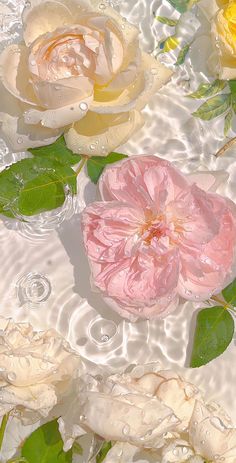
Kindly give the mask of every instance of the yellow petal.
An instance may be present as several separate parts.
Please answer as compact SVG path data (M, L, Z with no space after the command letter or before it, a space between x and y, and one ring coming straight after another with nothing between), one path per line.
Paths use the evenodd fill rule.
M82 153L91 156L105 156L111 152L119 146L127 141L135 131L142 127L143 121L140 113L136 111L133 111L129 113L115 114L109 115L93 113L89 111L85 118L74 124L65 134L65 139L68 147L75 153Z

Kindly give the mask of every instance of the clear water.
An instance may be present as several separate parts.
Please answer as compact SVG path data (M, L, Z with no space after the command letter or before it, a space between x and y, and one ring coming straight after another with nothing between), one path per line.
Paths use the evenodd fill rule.
M147 322L129 323L110 311L100 296L91 291L88 266L81 241L80 222L80 212L86 204L96 197L96 189L82 173L79 179L79 196L73 200L69 194L65 205L61 210L38 216L25 223L11 220L1 220L0 227L1 263L0 268L0 314L21 321L29 321L38 329L55 328L89 361L105 365L112 370L122 370L129 364L162 361L164 366L177 369L188 365L188 357L191 346L194 322L198 308L191 303L182 304L175 313L163 320ZM186 94L197 87L199 82L209 77L205 64L208 51L208 36L207 23L197 31L198 38L193 46L185 67L173 76L172 80L152 101L145 111L147 125L119 151L131 154L155 153L174 162L186 173L199 168L206 169L227 170L230 178L222 187L222 192L236 201L236 154L233 149L220 159L213 157L223 142L221 120L203 124L191 116L198 103L186 98ZM232 368L235 358L235 339L224 355L199 370L186 370L186 376L200 385L207 395L222 403L236 422L236 403L234 395L236 378L236 370ZM141 40L146 51L152 52L162 33L154 18L154 12L161 8L168 9L168 2L157 0L123 0L113 2L127 19L136 24L140 24ZM20 15L23 4L22 0L1 0L0 19L1 28L0 39L2 48L12 41L19 40L21 29ZM0 140L0 168L26 154L12 154L4 143ZM171 65L171 55L166 61ZM195 18L194 27L199 27Z

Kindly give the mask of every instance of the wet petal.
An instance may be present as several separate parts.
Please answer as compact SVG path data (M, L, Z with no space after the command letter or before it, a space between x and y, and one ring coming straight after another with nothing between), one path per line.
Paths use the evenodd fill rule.
M68 147L75 153L83 153L90 156L104 156L115 150L120 145L126 142L132 135L138 129L144 124L140 112L134 111L128 113L104 115L93 113L89 111L86 117L75 123L65 134L65 139Z

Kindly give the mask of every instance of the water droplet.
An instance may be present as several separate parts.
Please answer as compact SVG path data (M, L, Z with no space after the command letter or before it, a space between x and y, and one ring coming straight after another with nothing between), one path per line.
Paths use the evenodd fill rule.
M55 85L54 89L57 91L60 90L60 86L56 85Z
M88 108L88 107L87 103L83 102L82 103L81 102L79 106L82 111L86 111Z
M201 444L204 445L205 443L204 439L203 441L202 439Z
M31 2L27 0L25 4L25 7L28 8L31 6Z
M158 75L158 69L156 68L152 68L151 70L151 74L155 76L156 75Z
M13 372L9 372L7 375L7 380L11 382L16 380L16 374Z
M21 138L20 136L17 140L18 145L19 144L22 144L23 142L22 136Z
M99 6L100 9L102 10L106 9L106 5L103 3L102 2Z
M189 296L192 295L192 291L187 289L185 290L185 294Z
M101 336L101 342L105 343L109 341L110 338L109 335L105 334Z
M83 422L86 420L86 416L84 415L80 415L79 419L82 423Z
M90 150L95 150L96 149L96 145L95 144L91 144L90 146Z
M70 111L71 109L73 112L74 108L75 107L70 107Z
M182 452L185 456L188 452L188 449L185 447L182 448Z
M35 59L31 59L30 62L31 65L34 66L36 65L36 60Z
M129 425L125 425L122 430L122 432L124 435L128 435L130 431L130 426Z

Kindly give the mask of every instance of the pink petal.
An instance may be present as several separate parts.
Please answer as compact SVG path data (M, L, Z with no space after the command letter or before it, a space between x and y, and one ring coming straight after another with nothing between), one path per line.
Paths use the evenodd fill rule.
M137 240L137 234L144 222L144 217L141 210L134 207L116 202L99 203L99 201L87 207L82 215L82 227L85 246L87 252L90 259L99 262L116 262L120 259L125 259L130 256Z
M177 250L173 249L162 255L158 255L149 245L146 250L141 248L136 251L133 257L124 259L114 263L106 263L98 265L92 263L92 271L95 285L104 293L106 297L113 299L115 303L125 310L138 316L146 318L147 312L150 312L156 316L160 316L163 311L167 309L171 302L175 297L179 274L179 262Z
M208 298L213 294L217 294L226 286L229 278L233 280L232 269L234 254L234 250L236 242L236 219L232 212L228 206L229 202L215 194L215 201L212 208L217 211L216 205L220 203L225 207L224 213L218 214L219 226L219 230L212 239L198 250L192 248L187 250L182 247L180 251L181 266L180 277L178 288L179 294L188 299L195 299L204 300Z
M131 204L136 204L144 209L151 208L156 211L175 198L179 192L188 187L188 183L184 176L170 163L155 156L134 156L118 163L107 167L100 179L99 186L102 198L107 201L114 200L129 202Z

